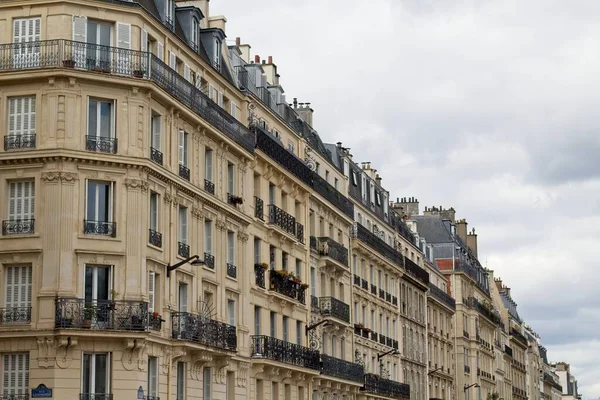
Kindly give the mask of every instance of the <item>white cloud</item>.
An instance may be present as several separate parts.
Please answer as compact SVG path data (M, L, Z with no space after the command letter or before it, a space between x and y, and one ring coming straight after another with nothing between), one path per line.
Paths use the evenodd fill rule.
M289 100L310 101L315 111L315 126L324 140L351 146L355 160L373 161L392 197L417 196L423 205L455 206L460 217L466 217L479 233L480 258L512 287L522 315L548 341L549 359L570 362L585 398L599 398L600 346L597 339L599 299L595 296L600 277L596 252L600 229L600 139L597 112L600 107L600 24L600 2L585 0L368 0L266 0L259 2L212 0L210 12L227 15L229 40L239 36L253 47L252 54L273 55Z

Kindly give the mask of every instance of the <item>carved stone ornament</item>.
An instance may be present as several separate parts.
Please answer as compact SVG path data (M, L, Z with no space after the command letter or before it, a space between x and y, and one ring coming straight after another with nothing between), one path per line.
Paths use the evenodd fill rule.
M69 172L53 171L45 171L47 172L42 172L41 177L42 181L50 183L60 181L66 183L73 183L78 180L78 175L74 173Z
M140 190L145 193L148 191L148 182L143 180L135 179L131 179L127 178L129 179L125 179L124 184L129 190Z

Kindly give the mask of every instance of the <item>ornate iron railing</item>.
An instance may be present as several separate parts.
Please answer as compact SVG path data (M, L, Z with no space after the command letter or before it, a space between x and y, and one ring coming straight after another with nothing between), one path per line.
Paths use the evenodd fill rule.
M273 204L268 205L269 213L269 223L277 226L294 237L296 234L296 222L294 217L278 207Z
M116 222L84 220L84 234L105 236L116 237Z
M178 256L185 258L189 258L190 254L190 246L187 244L182 242L178 242Z
M255 276L255 284L260 287L264 289L265 287L265 274L266 270L259 264L255 264L254 268Z
M429 291L430 295L436 299L449 307L453 309L455 309L456 306L455 299L451 296L438 287L431 283L429 285Z
M160 165L163 165L163 153L160 151L156 149L151 147L150 152L150 157L152 161Z
M302 304L305 304L305 294L306 288L302 287L301 284L295 282L287 277L274 273L272 269L269 274L270 276L270 289L276 292L293 299L296 300Z
M255 212L254 216L260 220L264 220L264 203L262 199L256 196L255 197Z
M397 398L410 398L410 385L386 379L374 374L366 374L364 387L361 389L367 392L386 397Z
M315 248L320 254L331 258L348 267L348 249L343 246L343 245L328 237L315 237L311 236L311 246L314 240Z
M31 320L31 307L29 306L27 307L8 307L0 308L0 323L29 323Z
M403 257L405 258L405 267L407 272L428 287L429 283L429 273L415 263L407 257Z
M186 166L182 164L179 164L179 176L189 181L190 179L190 169Z
M210 269L214 269L215 267L215 260L214 255L204 252L204 260L206 267Z
M227 272L226 270L227 276L228 276L232 278L237 278L237 268L235 265L228 263L227 264Z
M296 223L296 237L299 242L303 244L305 243L304 230L304 226L301 224L297 222Z
M317 370L321 369L319 353L318 351L299 345L268 336L253 335L251 338L251 356L256 359L262 358L306 368Z
M204 181L204 190L214 195L215 191L215 187L214 183L206 179Z
M350 362L323 354L321 355L322 369L322 374L352 381L364 383L364 367L359 364Z
M22 149L36 149L36 134L19 134L17 135L8 135L4 137L4 150L6 151Z
M2 236L15 235L30 234L34 234L35 226L35 219L18 219L16 220L7 220L3 221L2 226Z
M403 265L403 257L401 254L363 226L357 223L354 223L351 233L353 237L357 238L376 251L380 254L398 265Z
M92 136L86 135L86 150L90 151L106 153L114 154L117 153L118 143L117 138L112 138L96 136Z
M79 400L113 400L113 394L90 393L81 393L79 397Z
M334 297L328 296L330 297L319 297L319 307L323 315L327 315L348 323L350 322L350 306Z
M191 341L226 350L236 351L237 347L237 340L236 327L228 324L210 319L203 315L186 312L172 312L172 335L174 339Z
M162 233L149 229L149 243L154 246L161 248L162 246Z
M88 300L77 298L57 298L55 304L55 329L62 329L74 328L81 329L108 330L143 331L147 330L149 322L148 306L147 302L135 301L113 300Z

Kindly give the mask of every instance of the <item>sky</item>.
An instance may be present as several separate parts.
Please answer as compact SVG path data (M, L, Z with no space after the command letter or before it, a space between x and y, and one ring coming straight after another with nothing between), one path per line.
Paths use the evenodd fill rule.
M252 46L252 55L273 56L289 103L296 96L299 102L310 102L314 112L314 125L324 141L351 147L355 162L370 161L383 177L383 185L393 197L418 197L421 206L452 206L478 233L480 261L510 286L521 316L541 336L550 360L569 362L585 399L600 399L600 297L597 292L600 281L598 250L600 243L600 143L599 127L600 85L600 1L592 0L243 0L211 0L209 13L226 15L228 42L233 44L237 36Z

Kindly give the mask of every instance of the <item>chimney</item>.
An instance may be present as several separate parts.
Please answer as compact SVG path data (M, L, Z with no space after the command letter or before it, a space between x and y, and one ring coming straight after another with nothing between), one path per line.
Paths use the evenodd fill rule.
M459 237L462 241L466 243L467 239L467 221L464 219L462 219L456 222L456 232Z
M307 103L300 103L300 107L296 108L295 110L299 116L305 122L312 128L313 126L313 114L314 110L310 107L310 102L305 102Z
M475 228L473 228L471 232L468 233L467 238L467 245L471 250L474 253L475 257L478 257L477 235L475 232Z

